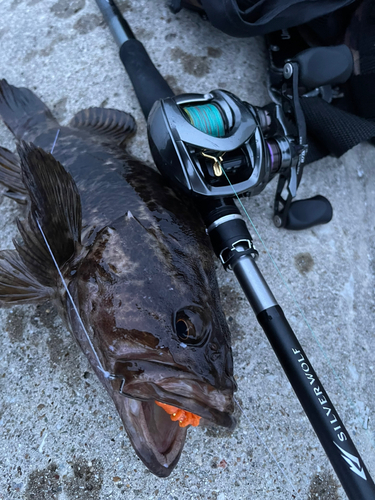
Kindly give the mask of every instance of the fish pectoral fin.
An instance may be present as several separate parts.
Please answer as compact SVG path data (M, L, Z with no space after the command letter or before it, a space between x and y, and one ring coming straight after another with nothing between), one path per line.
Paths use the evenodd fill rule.
M27 200L27 191L22 179L20 162L18 156L7 149L0 146L0 183L4 185L7 189L3 194L8 197L22 204L25 204Z
M31 303L51 298L53 293L52 288L42 285L38 280L30 271L19 255L16 250L5 250L0 252L0 304L12 304Z
M27 223L17 223L23 242L14 242L17 251L22 261L30 272L43 286L56 286L58 278L58 271L51 257L52 252L59 269L80 250L80 246L82 217L81 212L81 202L77 187L72 177L52 155L33 145L22 142L18 147L18 152L20 157L23 181L26 187L31 204Z
M128 113L114 109L100 108L93 107L82 110L73 117L69 124L70 127L87 130L92 134L96 134L105 138L119 145L126 141L131 136L136 132L136 123L132 115Z

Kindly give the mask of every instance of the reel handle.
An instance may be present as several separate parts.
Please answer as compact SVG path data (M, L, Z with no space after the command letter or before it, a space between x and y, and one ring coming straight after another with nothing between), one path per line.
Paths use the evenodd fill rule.
M283 227L290 230L300 230L307 229L314 226L328 223L332 219L333 211L332 206L328 199L319 194L314 197L290 202L287 208L286 217L283 217L282 211L274 215L274 223L276 227Z

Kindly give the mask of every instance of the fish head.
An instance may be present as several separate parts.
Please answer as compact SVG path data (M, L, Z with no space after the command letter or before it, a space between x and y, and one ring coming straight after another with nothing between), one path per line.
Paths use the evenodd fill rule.
M232 428L236 425L233 416L233 395L236 385L234 381L230 334L221 306L211 249L204 233L203 240L188 234L185 242L167 239L163 235L144 230L140 222L123 219L102 231L88 253L78 267L70 284L70 290L78 307L81 318L105 369L111 376L109 392L114 400L136 452L154 474L167 477L177 463L184 444L186 429L174 421L155 401L176 407L199 416L206 422ZM79 330L75 316L71 311L70 318L74 330Z

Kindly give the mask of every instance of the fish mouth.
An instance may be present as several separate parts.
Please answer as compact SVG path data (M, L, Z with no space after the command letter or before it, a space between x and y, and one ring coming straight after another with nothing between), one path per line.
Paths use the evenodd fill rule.
M197 378L191 373L153 361L137 360L128 361L121 363L121 376L117 365L117 378L112 381L112 388L117 396L115 401L135 451L147 467L156 475L160 477L168 477L178 462L184 445L187 431L187 427L181 427L177 421L172 421L169 414L155 403L156 401L173 406L202 417L201 424L215 424L231 429L235 427L235 420L232 415L233 409L233 393L229 388L221 392L209 384ZM121 411L117 403L121 403Z

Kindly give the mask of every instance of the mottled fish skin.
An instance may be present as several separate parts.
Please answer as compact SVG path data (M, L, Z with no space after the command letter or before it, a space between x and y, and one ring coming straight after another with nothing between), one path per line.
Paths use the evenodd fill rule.
M17 247L18 255L3 252L0 262L0 303L34 302L52 296L94 369L114 401L136 452L153 473L159 476L168 476L177 463L184 444L186 429L181 428L153 401L159 401L186 409L220 425L232 427L234 381L229 331L221 307L212 251L201 218L190 201L166 187L158 172L126 153L123 142L135 129L132 116L118 111L93 108L78 113L67 127L61 127L41 101L28 90L10 86L3 80L0 84L0 114L19 141L26 140L36 146L21 143L19 150L24 183L32 201L28 225L19 225L25 245ZM95 355L68 297L48 259L45 275L32 262L33 255L42 263L46 250L35 223L39 213L46 235L58 240L51 242L59 256L60 268L95 350ZM47 166L50 171L63 178L61 190L53 188L59 181L50 181ZM177 321L192 333L186 340L177 334ZM26 268L22 287L17 280L14 268ZM20 182L6 185L15 199ZM1 174L5 169L0 150L0 182L5 182ZM117 378L108 378L99 367L97 355L104 370ZM47 152L51 149L59 129L58 138L51 157ZM64 206L65 192L69 194L69 206ZM59 236L60 221L64 229ZM71 175L65 174L61 166Z

